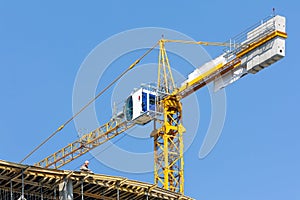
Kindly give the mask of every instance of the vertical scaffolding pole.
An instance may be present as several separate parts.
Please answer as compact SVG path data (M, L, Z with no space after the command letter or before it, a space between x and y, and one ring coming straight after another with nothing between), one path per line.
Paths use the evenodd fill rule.
M146 200L149 200L149 188L146 193Z
M84 196L83 187L83 180L81 183L81 199L84 200Z
M10 182L10 194L11 200L13 200L13 196L12 183L12 179Z
M21 196L21 200L24 200L24 173L22 168L22 176L21 174L22 178L22 187Z
M43 191L42 184L40 190L41 196L41 200L43 200Z
M72 180L68 179L64 179L59 185L59 199L62 200L71 200L75 199L73 197L73 184Z
M117 200L120 200L119 195L119 186L117 189Z

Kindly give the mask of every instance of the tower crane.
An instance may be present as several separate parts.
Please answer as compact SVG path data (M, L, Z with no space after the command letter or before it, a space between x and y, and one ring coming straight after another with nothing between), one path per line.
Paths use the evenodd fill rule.
M184 194L184 174L183 145L183 135L185 129L182 123L182 107L181 100L208 84L213 82L215 91L219 90L234 82L244 76L250 74L255 74L261 70L276 62L285 56L285 40L287 37L285 24L285 17L277 15L263 19L255 25L225 43L194 41L173 40L161 38L158 42L159 47L158 70L158 78L157 85L144 85L140 88L136 90L126 99L123 111L113 116L108 122L91 132L83 135L80 138L35 164L37 166L47 168L59 168L109 140L123 133L136 125L144 125L154 120L154 129L151 134L154 139L154 181L157 185L169 190ZM176 87L174 82L166 48L166 43L175 43L205 45L222 46L226 47L225 51L218 57L194 70L180 86ZM136 60L128 69L134 68L140 60Z

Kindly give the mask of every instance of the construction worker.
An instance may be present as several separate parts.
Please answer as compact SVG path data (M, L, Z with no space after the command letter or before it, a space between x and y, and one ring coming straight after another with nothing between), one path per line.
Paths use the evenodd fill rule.
M88 168L89 162L87 159L84 164L80 167L80 170L84 172L93 172Z

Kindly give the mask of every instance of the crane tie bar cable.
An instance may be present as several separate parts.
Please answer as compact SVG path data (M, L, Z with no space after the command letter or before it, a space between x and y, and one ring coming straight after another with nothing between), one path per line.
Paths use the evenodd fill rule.
M90 105L106 91L123 76L129 71L135 67L139 62L155 48L158 44L158 41L156 44L149 49L140 57L134 62L123 72L116 78L107 86L92 99L85 105L76 113L63 124L47 138L41 143L36 147L27 155L20 161L20 164L24 162L27 159L42 146L47 142L54 136L59 132L68 124L77 116L83 111Z

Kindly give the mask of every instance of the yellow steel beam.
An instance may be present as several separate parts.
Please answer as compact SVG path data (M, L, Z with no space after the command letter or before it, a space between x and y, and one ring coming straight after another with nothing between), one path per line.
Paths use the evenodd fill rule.
M170 64L167 56L167 52L165 48L165 43L163 39L161 39L160 41L159 39L159 44L160 48L159 52L158 71L158 79L157 86L159 89L160 90L168 94L169 94L174 90L175 86L175 84L170 66Z
M182 125L182 107L179 99L174 96L170 96L163 100L164 114L164 121L162 127L158 129L156 135L154 136L155 156L155 184L163 187L168 190L178 192L182 194L184 193L184 173L183 166L184 168L183 155L183 132L185 131Z
M182 113L181 104L175 96L169 96L162 101L158 100L158 107L162 106L163 110L163 125L158 129L154 135L154 178L155 184L168 190L183 193L183 185L184 181L183 172L183 152L182 129L181 119ZM170 65L165 47L165 42L179 42L179 40L168 40L162 39L159 41L160 47L158 69L158 90L162 91L169 94L174 90L175 86Z
M134 123L129 123L124 120L120 121L115 121L115 120L107 123L93 131L89 133L84 135L79 139L63 148L51 155L37 163L34 165L37 166L47 168L59 168L68 163L98 146L104 143L122 133L133 126L134 126Z
M194 44L208 46L222 46L226 47L231 46L231 47L240 45L238 44L233 44L225 42L211 42L201 41L197 41L181 40L177 40L167 39L163 39L161 40L165 43L175 43L190 44Z

